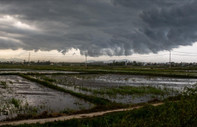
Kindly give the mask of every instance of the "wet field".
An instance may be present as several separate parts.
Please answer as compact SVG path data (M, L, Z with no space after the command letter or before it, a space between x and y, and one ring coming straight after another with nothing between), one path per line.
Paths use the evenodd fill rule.
M0 73L4 74L11 73L20 73L24 74L35 73L29 76L39 80L46 81L56 86L61 88L93 97L93 96L110 100L112 102L124 104L133 104L142 103L154 100L162 100L167 97L176 95L183 91L185 87L192 87L197 83L197 79L189 78L178 78L164 77L150 76L130 75L108 74L81 74L77 72L61 71L53 71L23 70L1 70ZM49 113L57 113L73 111L81 111L85 109L90 109L96 106L92 103L91 103L84 99L72 95L58 90L52 89L42 84L25 79L18 75L1 75L0 78L0 121L4 120L8 118L13 118L20 114L40 114L47 111Z
M18 76L0 76L0 82L6 84L6 86L0 85L0 97L1 105L0 109L1 113L0 120L6 119L4 118L7 117L12 117L16 116L16 114L24 113L24 110L26 113L31 112L40 113L44 111L51 112L59 112L69 110L75 110L75 111L79 110L92 108L94 105L88 102L75 97L71 95L47 88L39 84L32 82L29 81ZM16 107L16 103L19 103L19 107Z
M56 80L60 83L66 85L72 85L81 86L94 87L92 88L99 87L108 87L127 86L150 86L166 88L172 88L178 90L183 90L184 87L192 87L197 81L197 79L183 78L175 78L169 77L143 76L128 75L108 74L102 74L104 75L98 74L93 74L89 75L48 75L48 77L49 77Z
M55 84L66 89L85 94L92 95L105 98L118 103L131 104L146 102L156 99L160 100L169 96L173 96L178 94L178 93L183 91L185 87L192 87L197 81L197 79L176 78L162 77L142 76L128 75L106 74L92 74L78 75L72 74L74 75L46 75L47 78L53 79ZM121 94L117 92L117 93L111 95L104 92L98 92L101 91L105 91L109 89L117 89L121 87L121 88L128 87L151 87L156 88L167 91L166 95L160 94ZM43 76L39 76L36 78L43 78Z

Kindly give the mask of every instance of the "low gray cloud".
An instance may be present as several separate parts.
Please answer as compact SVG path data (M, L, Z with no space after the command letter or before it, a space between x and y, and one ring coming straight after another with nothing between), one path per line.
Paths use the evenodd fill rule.
M111 56L116 55L129 55L133 53L148 53L153 52L155 53L159 51L172 49L181 45L190 45L197 40L197 23L196 25L197 17L196 10L197 2L193 0L117 0L0 0L0 41L1 49L15 49L22 48L26 50L45 50L47 51L55 49L63 53L72 48L79 49L83 55L87 51L89 56L94 56L107 55Z

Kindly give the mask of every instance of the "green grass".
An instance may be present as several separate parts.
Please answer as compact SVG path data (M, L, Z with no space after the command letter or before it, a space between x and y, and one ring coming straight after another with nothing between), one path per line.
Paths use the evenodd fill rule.
M60 122L60 121L53 122L42 124L20 125L18 126L23 127L50 127L54 126L59 127L65 127L63 126L70 127L196 127L197 125L197 88L193 89L189 89L181 96L179 101L173 102L166 101L164 104L156 107L150 106L152 105L147 105L144 107L140 109L136 109L131 111L126 111L122 112L112 113L102 116L90 118L76 119L65 121Z
M42 79L46 81L55 83L57 81L54 79L52 79L44 75L40 75L40 79ZM37 76L36 78L38 78Z
M132 94L139 95L152 94L156 95L160 95L169 94L171 92L173 92L173 90L168 89L154 88L156 87L146 86L135 87L133 86L119 86L121 87L112 88L108 88L92 89L84 87L80 87L78 88L84 91L92 92L94 94L98 94L105 95L103 94L110 95L114 96L119 94L122 95L134 95Z

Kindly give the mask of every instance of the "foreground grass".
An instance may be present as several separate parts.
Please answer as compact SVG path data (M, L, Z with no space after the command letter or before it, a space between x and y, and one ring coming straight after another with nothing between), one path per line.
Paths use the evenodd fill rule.
M91 127L196 127L197 125L197 88L193 89L188 89L186 93L183 93L180 100L175 102L171 102L167 101L163 105L155 107L148 105L140 109L138 109L130 111L121 112L108 114L100 117L87 118L83 119L76 119L60 122L59 121L55 122L42 124L20 125L20 127L50 127L54 126L59 127Z

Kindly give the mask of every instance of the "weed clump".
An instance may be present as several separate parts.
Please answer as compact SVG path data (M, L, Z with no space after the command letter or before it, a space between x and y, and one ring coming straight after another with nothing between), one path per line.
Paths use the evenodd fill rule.
M0 81L0 86L1 84L2 88L6 89L8 87L6 82L4 81Z
M12 104L17 108L19 108L20 104L21 106L21 101L17 99L13 98L12 98L10 102L12 103L10 104Z

